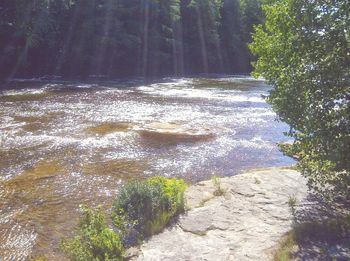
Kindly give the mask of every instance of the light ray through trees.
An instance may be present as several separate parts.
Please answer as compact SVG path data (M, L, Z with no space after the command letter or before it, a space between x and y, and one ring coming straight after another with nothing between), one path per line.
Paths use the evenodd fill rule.
M0 10L0 78L15 77L36 77L46 75L60 75L67 78L78 78L87 79L92 75L104 75L109 78L142 76L146 77L190 75L204 73L249 73L251 69L250 64L252 60L247 47L253 25L263 21L259 0L93 0L89 1L77 0L18 0L16 1L5 1Z

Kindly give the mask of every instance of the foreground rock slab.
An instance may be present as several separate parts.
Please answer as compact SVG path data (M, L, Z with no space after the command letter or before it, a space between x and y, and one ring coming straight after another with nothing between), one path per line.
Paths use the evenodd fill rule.
M180 217L177 223L160 234L154 236L141 246L140 253L136 260L158 261L163 260L206 260L210 261L233 260L271 260L275 248L283 236L291 229L292 217L288 201L294 197L299 203L307 198L307 189L306 182L299 173L293 170L277 168L261 170L253 171L232 177L221 179L221 185L225 192L222 196L214 196L215 187L212 181L204 181L189 188L186 194L188 205L190 209L187 214Z

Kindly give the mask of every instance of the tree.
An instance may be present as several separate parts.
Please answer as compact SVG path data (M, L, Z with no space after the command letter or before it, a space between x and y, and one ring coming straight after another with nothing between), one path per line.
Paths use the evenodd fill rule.
M221 10L220 33L221 47L224 65L226 72L234 71L238 72L243 71L242 64L241 54L245 44L242 40L241 35L241 15L240 0L227 0L223 2L223 7Z
M241 33L240 31L241 39L242 43L243 41L243 46L240 53L240 60L243 62L241 71L252 71L251 62L253 58L246 43L252 42L252 34L255 25L262 24L264 20L264 16L262 12L261 4L261 0L240 0L241 16Z
M112 78L141 76L145 77L207 73L247 73L251 69L249 65L252 58L249 54L247 47L253 24L258 23L262 20L260 0L90 0L2 0L0 7L0 78L13 77L39 77L45 75L60 75L66 78L87 78L92 75L102 75Z
M284 150L287 154L296 156L299 160L298 164L304 176L308 178L309 187L326 196L341 196L350 198L350 66L350 20L349 16L350 2L339 0L316 0L312 1L294 0L279 0L264 6L266 21L264 25L257 26L250 47L253 53L259 57L255 65L255 75L261 75L274 87L268 99L274 109L278 114L280 120L287 122L290 126L289 135L296 139L290 148L285 146Z
M14 65L12 65L15 55L16 51L14 45L14 34L16 30L15 28L16 12L16 5L15 1L11 0L3 1L2 6L0 6L0 49L1 53L0 58L0 79L10 74L10 68ZM7 65L11 64L11 66Z

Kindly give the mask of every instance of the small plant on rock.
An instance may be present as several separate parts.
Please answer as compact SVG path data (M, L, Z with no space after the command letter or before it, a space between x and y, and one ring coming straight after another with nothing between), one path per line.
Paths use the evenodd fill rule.
M257 184L261 184L261 181L256 177L254 177L255 182L253 183Z
M213 194L216 196L220 196L224 195L225 191L222 187L221 185L221 181L220 177L216 176L213 176L212 179L213 184L215 188L215 190Z
M296 223L296 212L297 200L295 196L289 196L288 203L289 209L290 207L291 215L292 213L294 223Z

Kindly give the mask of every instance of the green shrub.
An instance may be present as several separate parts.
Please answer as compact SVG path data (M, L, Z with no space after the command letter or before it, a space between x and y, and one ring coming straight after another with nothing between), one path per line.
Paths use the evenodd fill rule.
M78 235L71 239L61 241L61 248L68 256L72 261L116 261L123 260L124 249L124 245L134 244L135 241L159 232L169 223L170 219L185 211L184 192L187 186L183 180L173 178L169 179L161 177L154 177L143 181L135 180L128 183L120 190L115 200L112 215L114 227L115 231L109 228L106 222L105 217L100 207L96 209L90 209L84 206L82 208L83 214L79 228Z
M184 192L187 186L183 180L175 179L176 178L169 179L162 177L153 177L143 181L135 180L128 183L120 190L114 203L113 216L114 224L123 231L129 231L136 230L138 239L160 232L168 223L170 219L185 210L184 197Z
M124 248L119 235L107 226L104 215L100 207L95 210L82 206L83 213L83 217L80 222L78 235L69 240L63 240L61 244L62 250L69 256L70 260L77 261L117 261L122 260L122 256L124 252Z

